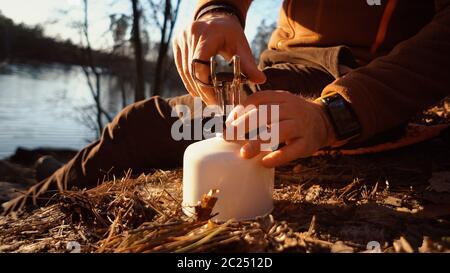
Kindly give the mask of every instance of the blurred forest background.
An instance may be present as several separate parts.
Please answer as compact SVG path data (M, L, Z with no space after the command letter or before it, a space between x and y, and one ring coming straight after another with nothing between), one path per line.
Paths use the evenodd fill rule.
M196 0L70 0L16 1L0 0L0 158L11 155L18 146L33 148L45 146L80 149L99 135L103 127L126 105L156 95L167 97L184 94L185 90L176 70L172 56L171 41L176 34L192 20ZM275 27L281 1L259 0L253 3L248 15L246 33L256 59L266 47L270 34Z

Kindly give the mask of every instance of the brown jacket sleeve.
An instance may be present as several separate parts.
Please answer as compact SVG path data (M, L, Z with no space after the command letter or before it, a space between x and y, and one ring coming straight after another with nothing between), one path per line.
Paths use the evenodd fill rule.
M362 126L362 133L361 140L387 129L397 126L406 121L417 112L450 94L450 1L436 1L436 14L432 21L413 37L397 45L388 55L376 59L366 66L351 72L329 85L323 90L322 95L332 92L337 92L351 102Z
M248 10L252 1L253 0L199 0L197 6L194 17L196 17L200 10L205 7L209 5L216 4L227 4L231 5L236 8L240 11L240 14L238 15L242 21L243 22L245 22L247 13Z

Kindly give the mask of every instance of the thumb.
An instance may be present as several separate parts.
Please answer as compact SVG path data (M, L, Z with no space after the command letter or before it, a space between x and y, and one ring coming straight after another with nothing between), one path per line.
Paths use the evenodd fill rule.
M248 159L252 158L259 154L261 150L260 149L260 141L256 140L251 140L243 145L240 150L240 154L242 158Z

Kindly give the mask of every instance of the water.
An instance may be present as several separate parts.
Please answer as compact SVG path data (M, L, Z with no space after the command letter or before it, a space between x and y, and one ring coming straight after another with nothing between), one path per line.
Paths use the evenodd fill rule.
M86 119L93 104L93 100L81 67L60 65L42 65L36 66L15 64L0 67L0 159L13 154L18 146L28 148L47 147L80 149L96 138L96 131L87 125ZM106 76L102 78L103 94L103 107L114 116L122 107L122 95L117 86L115 77ZM132 91L130 87L126 93L127 103L132 101Z

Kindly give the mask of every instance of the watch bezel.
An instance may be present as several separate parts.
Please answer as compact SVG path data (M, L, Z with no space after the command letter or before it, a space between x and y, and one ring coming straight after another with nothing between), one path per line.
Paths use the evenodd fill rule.
M339 141L349 140L353 139L357 137L361 134L361 126L359 121L352 107L340 94L337 93L321 98L321 102L324 104L326 111L334 130L336 139Z

